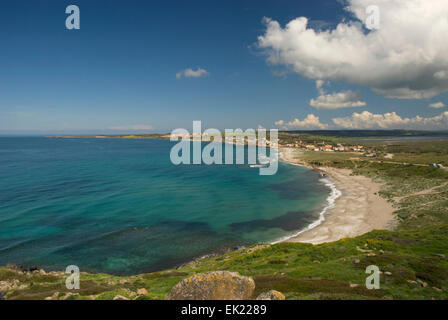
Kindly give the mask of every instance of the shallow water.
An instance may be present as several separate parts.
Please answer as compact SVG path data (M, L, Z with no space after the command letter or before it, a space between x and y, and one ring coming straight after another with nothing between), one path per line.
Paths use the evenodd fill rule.
M205 254L257 242L271 242L300 230L318 218L329 192L317 173L304 168L280 162L278 173L272 176L259 176L259 168L251 168L247 165L185 165L175 166L170 162L169 153L174 143L163 140L103 139L11 138L0 138L0 265L11 263L34 265L47 269L62 269L71 264L77 265L83 271L128 274L152 271L175 266Z

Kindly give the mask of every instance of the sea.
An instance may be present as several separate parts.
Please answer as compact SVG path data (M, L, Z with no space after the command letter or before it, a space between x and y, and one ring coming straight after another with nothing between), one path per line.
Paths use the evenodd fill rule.
M17 264L52 270L63 270L70 265L77 265L81 271L126 275L155 271L178 266L203 256L260 243L274 243L320 223L335 197L335 189L329 180L323 179L320 174L305 167L280 162L277 175L259 175L259 169L246 165L174 165L170 160L170 151L175 142L154 139L10 137L0 137L0 265Z

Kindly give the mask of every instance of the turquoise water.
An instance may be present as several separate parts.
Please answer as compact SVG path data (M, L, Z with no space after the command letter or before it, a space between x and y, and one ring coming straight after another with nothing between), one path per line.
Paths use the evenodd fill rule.
M100 139L16 138L0 138L0 265L11 263L36 266L46 269L63 269L72 263L84 271L118 274L133 274L173 267L205 254L260 242L270 242L301 229L316 219L324 206L330 190L320 181L317 173L302 167L280 163L278 173L272 176L259 176L259 169L243 165L171 165L169 155L173 142L162 140Z

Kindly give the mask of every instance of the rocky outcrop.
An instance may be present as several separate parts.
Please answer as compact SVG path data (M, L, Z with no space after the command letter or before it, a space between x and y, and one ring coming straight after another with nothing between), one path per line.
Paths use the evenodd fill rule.
M28 266L17 264L10 264L6 267L8 267L13 270L18 271L20 271L26 273L26 272L31 273L35 271L39 270L37 266Z
M263 293L262 293L255 299L258 300L285 300L285 295L280 292L275 290L271 290L271 291Z
M145 296L143 295L148 295L148 291L144 288L141 288L137 290L137 295L141 295Z
M26 288L27 286L27 285L20 283L21 282L17 279L12 279L14 280L6 281L0 281L0 292L6 293L11 290L21 290Z
M252 297L255 287L255 283L252 278L243 276L235 272L220 271L198 274L181 281L175 285L166 297L167 300L245 300Z

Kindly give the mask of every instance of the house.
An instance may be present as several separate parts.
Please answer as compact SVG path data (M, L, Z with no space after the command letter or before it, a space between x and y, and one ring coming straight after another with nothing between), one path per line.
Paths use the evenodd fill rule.
M327 152L334 151L333 148L333 146L331 145L325 145L322 149Z

